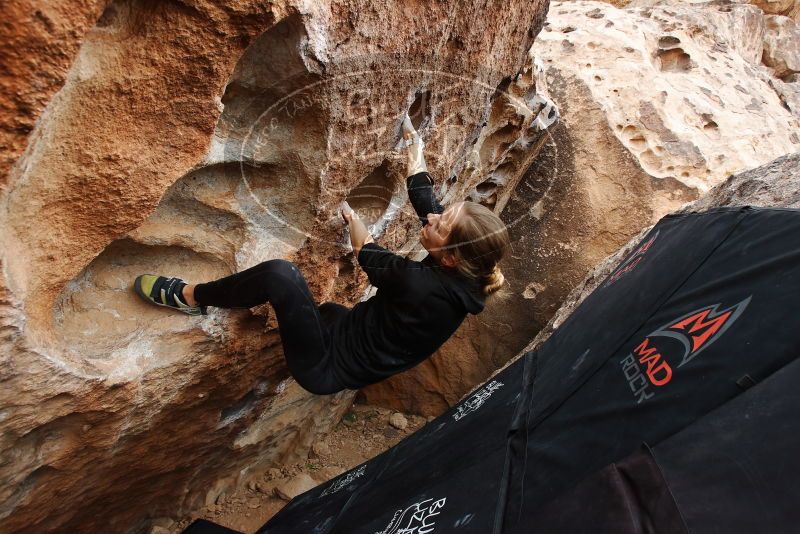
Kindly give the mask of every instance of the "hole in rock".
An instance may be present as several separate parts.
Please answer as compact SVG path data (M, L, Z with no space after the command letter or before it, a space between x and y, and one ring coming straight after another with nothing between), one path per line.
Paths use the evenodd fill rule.
M337 261L337 276L348 276L352 275L355 270L353 262L349 258L339 258Z
M238 85L242 90L251 92L250 97L254 99L282 96L301 88L309 81L307 68L300 53L301 46L307 36L300 14L293 14L278 23L253 40L237 63L229 84ZM230 95L227 87L222 100L227 106ZM290 110L293 102L285 102L285 107ZM294 103L299 103L299 99Z
M479 151L481 161L486 165L496 162L502 155L505 150L515 142L520 135L519 128L512 124L508 124L496 130L486 138Z
M647 142L645 138L641 135L637 135L629 139L629 144L630 142L631 147L637 150L642 150L647 147Z
M376 168L350 192L346 199L352 209L357 212L366 225L372 225L381 219L389 206L394 193L394 182L388 174L389 163L386 159L380 166Z
M486 180L476 186L474 190L467 196L468 200L479 203L485 206L490 207L494 206L497 202L498 184L490 180Z
M626 139L631 140L638 137L642 137L637 127L632 125L628 125L623 128L622 134Z
M672 36L662 36L658 41L658 47L664 50L671 49L679 46L681 42L679 38Z
M465 49L466 47L462 38L456 35L452 35L448 38L446 46L451 53L456 53Z
M431 95L430 91L418 91L415 96L415 98L408 110L408 114L415 129L419 130L430 114L430 101Z
M505 94L508 90L513 80L513 76L506 76L500 81L496 87L492 97L493 100L500 97Z
M96 27L105 28L111 27L116 25L119 19L119 14L118 12L119 6L117 2L113 2L108 5L99 18L96 23Z
M231 271L219 258L179 246L159 246L145 245L126 238L113 242L73 280L67 284L55 305L54 314L56 331L72 354L84 359L105 361L111 370L149 359L171 361L191 352L193 344L206 336L197 330L196 320L188 320L186 315L146 303L132 289L134 279L141 274L149 273L180 277L189 282L205 282L228 275Z
M482 196L487 195L496 190L498 184L488 181L484 181L476 186L477 192Z
M680 48L674 48L671 49L658 52L658 65L661 70L667 72L683 72L691 70L691 57Z

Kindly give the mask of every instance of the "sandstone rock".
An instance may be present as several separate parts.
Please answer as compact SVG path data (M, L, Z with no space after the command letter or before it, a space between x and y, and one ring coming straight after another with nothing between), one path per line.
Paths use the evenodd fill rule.
M44 4L35 0L10 0L3 3L3 29L0 33L0 49L3 53L0 75L0 192L6 187L10 168L23 151L34 125L52 96L63 86L68 69L87 31L91 29L102 12L107 2L100 0L68 0Z
M714 188L701 198L685 207L680 211L700 211L719 206L741 206L748 205L766 207L800 208L800 152L780 158L761 167L731 176L724 182Z
M764 20L758 9L744 4L657 5L645 8L620 10L601 4L606 24L613 24L613 31L592 22L580 25L589 10L596 8L594 3L556 3L552 4L550 23L534 47L534 54L548 65L576 76L590 89L592 96L606 110L608 122L621 142L634 154L647 174L659 178L673 178L702 192L719 182L732 172L754 167L800 148L790 137L800 124L784 107L769 84L770 74L755 68L761 59ZM561 43L564 38L576 44L574 52L563 53ZM562 34L560 29L566 26L581 27L578 31ZM742 136L744 123L755 130ZM648 80L645 85L634 80Z
M721 1L709 0L602 0L616 7L645 7L655 5L663 5L668 6L680 3L698 5L711 5L724 6L732 4L737 4L748 3L758 7L766 13L789 16L797 20L800 16L800 1L796 0L725 0Z
M764 35L763 58L764 64L774 69L776 76L783 78L800 71L800 29L792 19L782 16L767 16L766 21L766 30Z
M371 404L423 415L438 415L501 364L535 333L525 316L499 307L494 317L489 306L479 317L468 316L463 325L435 355L411 370L361 390L363 397ZM484 204L500 214L510 210L508 206L520 203L517 191L521 188L531 188L530 184L520 186L520 181L550 137L549 133L559 116L558 108L535 89L535 73L540 67L531 59L524 69L505 84L501 94L494 102L484 131L475 141L471 156L464 171L471 181L473 177L481 181L469 192L468 199ZM510 316L518 328L513 336L508 336L513 327L508 324ZM516 225L520 236L527 231L524 224Z
M400 413L393 413L389 419L389 424L394 427L400 430L406 429L408 425L408 421L404 415Z
M269 470L268 468L266 475L269 480L272 480L280 478L283 476L282 472L277 468L270 468Z
M316 483L309 475L302 473L275 488L275 494L282 499L288 501L307 491L316 487Z
M315 458L326 457L330 455L331 451L327 443L322 441L318 441L313 444L309 454L309 458Z
M800 16L800 1L796 0L751 0L751 3L762 9L765 13L788 16L794 18L796 21Z
M770 85L776 92L785 108L792 112L795 116L800 117L800 81L792 81L790 84L779 79L773 79L769 81ZM800 134L794 132L796 139Z
M341 246L341 226L334 224L336 206L347 197L366 213L383 245L399 249L417 232L402 189L403 154L395 150L400 114L413 106L430 153L429 165L447 198L463 198L477 188L479 177L465 170L471 158L471 141L480 138L497 89L524 66L527 51L545 18L546 2L511 1L496 7L475 1L427 3L414 8L378 1L368 11L347 2L193 2L191 10L179 3L67 2L56 8L15 0L4 10L9 28L0 42L16 48L4 58L2 110L18 110L20 122L2 126L4 154L0 224L0 359L4 387L0 396L3 463L0 467L0 518L4 531L123 531L133 525L146 531L146 517L190 512L204 506L209 486L220 496L269 466L292 461L339 420L352 394L312 397L289 380L273 319L265 325L262 312L217 310L194 319L144 305L128 289L134 276L145 271L179 275L193 281L208 280L277 256L293 259L306 274L317 299L354 303L361 297L366 281ZM7 91L24 93L17 102Z
M456 403L526 345L546 325L570 291L592 267L660 217L712 187L733 172L751 168L800 148L794 86L777 79L761 62L765 25L763 12L752 5L713 2L689 3L647 0L622 10L597 2L552 2L546 26L531 51L541 66L525 89L511 85L508 90L547 97L557 104L562 119L550 128L536 159L514 167L514 187L500 211L510 230L514 253L500 265L509 283L510 296L491 302L478 317L469 316L455 335L432 357L408 372L361 390L368 402L411 413L437 415Z

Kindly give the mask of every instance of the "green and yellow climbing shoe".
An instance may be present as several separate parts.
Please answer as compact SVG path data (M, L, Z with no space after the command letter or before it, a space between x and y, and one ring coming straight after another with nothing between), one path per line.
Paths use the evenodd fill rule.
M186 283L182 280L178 278L169 278L162 276L148 274L144 274L137 277L134 282L134 289L140 297L150 303L175 309L184 313L191 315L207 315L206 306L190 306L183 301L182 290Z

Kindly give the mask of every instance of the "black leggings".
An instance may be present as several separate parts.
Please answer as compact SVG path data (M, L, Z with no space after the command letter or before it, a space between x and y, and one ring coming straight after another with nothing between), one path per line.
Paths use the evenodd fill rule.
M331 339L329 329L341 316L349 311L347 307L332 303L324 303L318 308L303 276L293 263L279 259L261 263L249 269L215 281L197 285L194 291L195 298L200 305L224 308L249 308L269 302L275 310L286 361L292 375L303 388L314 394L330 394L346 389L338 381L332 370L333 360L330 349Z

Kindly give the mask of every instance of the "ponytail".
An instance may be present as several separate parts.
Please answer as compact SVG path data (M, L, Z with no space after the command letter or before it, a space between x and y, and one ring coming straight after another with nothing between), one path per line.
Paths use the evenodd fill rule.
M477 280L485 295L497 294L504 284L505 278L498 265L510 247L510 242L507 228L500 218L489 209L477 203L465 201L462 207L463 215L450 233L448 246L456 260L456 267L464 276Z
M498 265L495 265L492 271L488 275L481 277L480 282L482 283L484 295L490 295L500 290L505 282L505 278Z

